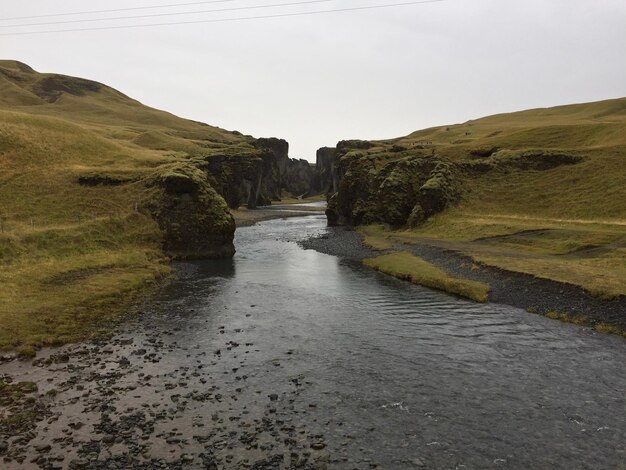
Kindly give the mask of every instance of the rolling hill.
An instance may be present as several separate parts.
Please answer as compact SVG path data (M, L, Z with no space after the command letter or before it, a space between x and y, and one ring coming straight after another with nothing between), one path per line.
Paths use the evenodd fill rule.
M626 294L626 98L495 115L462 123L421 130L404 137L382 141L342 141L333 149L326 148L318 150L318 163L323 185L329 194L329 219L332 223L371 226L364 232L370 243L390 249L397 243L428 244L467 255L478 263L580 286L595 296L606 299L623 298Z
M99 82L55 74L39 73L21 62L0 60L0 325L0 348L17 348L30 355L35 347L61 343L89 336L110 319L117 317L138 294L168 272L166 257L185 258L232 256L235 224L228 207L251 206L279 198L286 184L281 175L290 167L301 165L288 159L288 143L278 139L257 139L150 108Z

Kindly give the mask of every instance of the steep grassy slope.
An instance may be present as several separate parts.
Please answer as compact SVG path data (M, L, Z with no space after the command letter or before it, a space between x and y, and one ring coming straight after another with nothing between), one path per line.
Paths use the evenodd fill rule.
M39 73L16 61L0 61L0 348L22 348L23 352L32 352L32 347L74 340L95 332L103 322L116 317L133 298L169 270L164 263L164 252L181 257L232 255L233 219L223 198L212 188L221 184L206 169L212 156L220 159L221 168L229 169L230 155L248 163L253 169L272 164L274 155L251 137L180 118L146 106L102 84L72 77ZM252 175L263 188L261 173ZM270 146L280 142L267 139Z
M329 220L354 224L387 223L397 230L379 233L379 240L369 234L368 242L390 247L396 242L429 243L470 254L477 261L504 268L582 286L594 295L608 299L626 295L626 98L492 116L460 124L417 131L405 137L383 141L341 141L332 158L335 183L328 176L325 187L338 192L330 199ZM327 157L321 173L330 175Z

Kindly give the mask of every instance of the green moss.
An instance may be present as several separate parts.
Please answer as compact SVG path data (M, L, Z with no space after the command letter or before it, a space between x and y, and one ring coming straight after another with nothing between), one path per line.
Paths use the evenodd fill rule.
M234 254L233 240L235 228L235 222L225 201L210 184L206 174L190 162L180 162L159 167L147 184L155 189L143 204L155 218L164 234L164 248L169 255L176 258L220 257Z

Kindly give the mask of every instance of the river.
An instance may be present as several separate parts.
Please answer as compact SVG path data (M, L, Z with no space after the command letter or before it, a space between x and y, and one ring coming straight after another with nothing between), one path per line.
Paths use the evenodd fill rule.
M23 463L7 462L8 468L31 468L52 462L61 467L84 468L270 468L405 469L409 468L474 469L499 468L626 469L626 340L549 319L507 306L475 303L390 278L349 261L301 248L296 241L325 232L325 217L314 215L263 222L237 231L235 259L176 264L180 277L105 343L74 345L60 350L69 357L38 368L9 363L0 368L18 380L37 380L42 392L54 387L56 395L50 403L51 418L38 424ZM47 351L54 360L61 352Z

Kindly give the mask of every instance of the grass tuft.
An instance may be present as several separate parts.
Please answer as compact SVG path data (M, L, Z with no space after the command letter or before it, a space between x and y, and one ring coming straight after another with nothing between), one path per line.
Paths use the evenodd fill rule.
M383 225L369 225L367 226L361 226L357 228L357 232L360 236L362 240L362 244L367 247L377 251L385 251L393 248L393 244L390 240L388 235Z
M452 276L422 259L407 252L395 252L362 261L365 265L379 271L410 282L464 297L479 302L484 302L488 301L489 286L483 283L466 279L458 278Z

